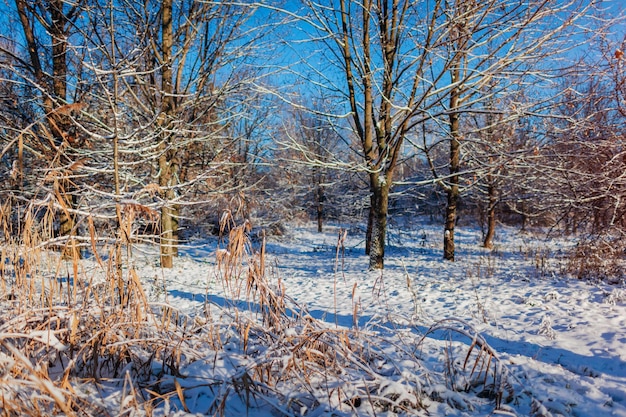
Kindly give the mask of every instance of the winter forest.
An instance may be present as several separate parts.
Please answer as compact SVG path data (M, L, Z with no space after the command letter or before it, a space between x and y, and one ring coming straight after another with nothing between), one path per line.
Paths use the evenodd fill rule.
M626 10L620 0L265 0L261 1L155 0L0 0L0 415L5 416L488 416L626 416Z

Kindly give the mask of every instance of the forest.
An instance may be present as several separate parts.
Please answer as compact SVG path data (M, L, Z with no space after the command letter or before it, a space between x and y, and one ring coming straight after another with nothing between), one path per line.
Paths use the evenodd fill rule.
M622 2L585 0L267 0L257 1L157 0L0 0L0 364L1 415L160 415L192 413L235 416L237 407L265 401L264 415L427 415L426 398L464 415L483 406L503 415L572 415L525 392L514 394L513 371L507 371L480 326L450 318L419 331L419 347L432 337L442 343L445 359L388 356L386 346L402 343L386 321L367 329L382 339L375 349L369 346L357 316L361 306L353 301L352 321L328 329L321 317L309 317L270 271L282 265L297 276L286 240L309 239L320 259L304 262L304 271L327 265L347 285L358 267L378 292L384 276L397 276L410 315L416 316L422 272L409 273L414 263L432 264L416 255L399 266L405 252L433 255L442 272L491 279L499 267L493 259L506 258L501 241L511 241L511 252L530 260L536 273L607 285L612 305L623 303L626 266L626 15ZM201 354L192 345L201 341L217 357L255 346L256 367L234 366L230 383L208 383L206 410L188 405L200 395L180 382ZM208 279L221 283L219 313L207 314L212 288L198 289L205 302L201 312L167 302L168 279L203 266L190 266L190 256L209 242ZM371 363L376 362L444 363L446 393L423 381L407 381L401 365L381 376ZM366 367L371 387L319 389L318 372L339 376ZM509 237L517 233L551 244L529 248ZM487 402L479 406L455 394L474 390ZM489 322L478 287L472 287L483 323ZM311 394L280 398L281 384ZM99 386L101 402L88 394L87 379ZM457 370L468 381L462 389L451 379ZM454 348L461 352L462 369L451 359ZM508 406L526 394L529 406ZM539 329L552 336L549 320ZM361 401L371 404L371 411L361 412Z

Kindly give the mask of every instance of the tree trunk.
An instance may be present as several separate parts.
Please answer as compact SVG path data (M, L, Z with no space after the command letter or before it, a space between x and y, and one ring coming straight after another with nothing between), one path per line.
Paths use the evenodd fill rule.
M172 268L173 266L174 249L175 245L174 225L172 209L170 207L164 206L161 210L161 217L160 252L160 263L162 268Z
M375 209L376 205L375 197L375 193L371 190L370 201L370 206L368 210L368 217L366 233L365 246L365 254L369 256L371 252L371 246L373 230L374 222Z
M69 238L62 252L63 259L77 259L81 257L80 251L76 241L73 237L76 233L76 216L73 211L77 206L77 199L73 189L75 188L67 177L63 177L59 180L57 196L60 205L62 206L58 216L59 224L59 235Z
M489 179L488 192L488 198L487 221L487 231L485 236L483 245L485 248L492 249L493 247L493 239L495 234L496 220L496 213L497 197L496 188L491 179Z
M460 114L454 111L458 105L459 95L458 90L454 89L451 93L450 104L452 111L449 116L451 137L450 144L450 157L449 168L450 176L449 183L446 189L447 195L447 201L444 236L444 259L454 261L455 255L454 231L457 218L457 209L459 194L459 175L460 155L459 124ZM458 70L455 70L455 74L458 79ZM456 76L453 75L453 81Z
M163 95L161 117L159 118L162 131L161 155L159 159L159 184L163 190L164 204L161 210L160 250L162 267L170 269L173 265L173 257L177 255L178 249L178 207L170 203L175 197L174 191L171 187L175 185L177 178L178 165L175 161L175 147L171 146L172 138L172 121L175 111L175 101L173 93L172 77L173 43L173 0L163 0L161 14L162 48L162 58L163 62L161 91Z
M386 235L388 208L388 201L390 185L389 181L381 181L379 173L374 173L369 175L372 183L372 194L369 220L368 225L369 238L367 243L369 243L369 270L384 269L384 258Z
M171 253L173 257L178 257L179 253L178 249L180 241L179 238L179 230L180 208L180 204L175 204L171 206L172 226L172 242Z
M318 184L316 191L316 202L317 226L317 230L320 234L323 230L323 209L324 193L321 184Z
M56 108L61 107L66 100L67 92L67 64L66 60L67 46L65 27L67 23L62 12L63 3L59 1L51 2L51 16L54 23L52 27L54 32L53 36L55 40L52 44L53 89L56 100ZM60 204L64 206L59 214L59 235L70 238L63 253L63 259L75 259L80 257L80 252L75 241L77 218L74 211L77 207L76 188L69 177L72 173L68 170L64 170L64 176L60 179L61 199ZM55 145L59 146L63 143L67 143L71 146L77 146L78 142L76 138L69 134L71 127L71 123L66 115L54 111L50 114L48 123L52 128ZM70 162L68 157L63 158Z
M160 235L160 263L163 268L169 268L173 267L173 257L178 256L178 229L179 209L178 205L170 203L175 199L175 194L172 186L176 184L177 165L174 160L174 157L170 156L168 152L164 152L161 156L159 162L160 173L159 180L159 184L163 191L162 194L164 200L164 204L161 208Z
M447 191L447 201L444 236L444 259L454 261L455 259L455 251L454 232L456 220L458 199L458 185L453 183Z

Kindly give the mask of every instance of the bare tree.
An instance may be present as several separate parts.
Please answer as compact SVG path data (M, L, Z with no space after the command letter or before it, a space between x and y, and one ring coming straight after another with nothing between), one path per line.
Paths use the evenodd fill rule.
M441 11L442 2L436 1L425 10L429 12L421 16L417 6L407 1L383 1L356 3L342 0L332 3L331 7L323 7L311 1L306 2L308 13L304 18L311 26L316 35L310 36L327 48L319 54L340 73L337 77L332 77L330 71L316 72L326 87L346 101L352 126L360 142L361 168L369 175L370 203L366 241L366 251L370 256L369 266L373 269L383 268L389 198L395 169L401 153L403 143L413 124L420 124L415 119L423 120L428 118L427 112L437 104L429 100L435 92L435 85L422 82L436 44L442 40L440 30L432 25Z
M257 99L244 91L252 91L262 74L257 71L249 71L256 48L260 48L260 27L244 25L255 12L255 7L238 4L186 1L182 2L158 1L141 4L122 0L98 1L81 10L79 2L71 6L66 2L18 2L18 8L25 21L25 39L33 39L32 46L37 52L26 61L17 53L12 54L12 70L34 90L40 92L42 102L39 113L45 115L46 127L31 129L33 141L29 149L42 148L49 157L49 166L64 175L48 175L44 178L66 178L71 170L74 181L67 184L60 182L59 191L72 190L72 198L82 197L81 207L71 206L63 212L69 216L79 212L106 222L113 220L120 226L132 211L150 215L147 223L152 223L157 212L162 266L170 267L178 244L178 221L182 215L179 209L211 199L211 195L235 189L227 183L227 166L238 142L230 136L230 124ZM72 35L71 59L65 56L66 66L62 65L63 50L54 39L66 44L70 31ZM44 27L44 34L57 30L49 43L31 29ZM65 16L50 17L42 13L59 14L58 5ZM56 48L54 53L41 50L51 44ZM44 142L46 132L51 132L50 141ZM42 57L52 57L49 62L41 62ZM44 22L56 22L48 28Z
M558 66L559 57L576 46L575 42L565 41L570 36L574 37L591 18L593 10L592 5L575 1L560 3L557 9L545 1L535 1L522 4L500 0L486 2L458 1L447 3L442 18L447 31L439 65L450 72L442 81L449 84L449 88L439 88L449 99L443 103L442 113L448 120L435 118L448 127L449 158L447 174L443 175L431 164L431 170L436 181L446 191L447 199L444 234L444 259L455 260L454 234L459 198L463 190L460 186L464 168L463 152L471 149L463 143L470 143L480 138L493 139L494 128L531 114L549 117L551 113L546 103L554 102L559 93L551 80L553 72ZM465 171L465 176L479 175L491 183L491 212L494 206L494 171L486 168L498 169L498 164L494 165L483 161L481 172ZM462 118L476 114L493 115L481 128ZM528 92L539 85L543 87L532 100L518 101L520 97L532 97ZM508 104L504 109L494 106L495 101ZM527 92L525 96L520 95L520 90ZM511 149L512 155L520 149Z
M536 83L546 66L542 60L567 49L561 42L567 28L572 26L590 10L588 5L573 1L560 3L556 8L548 1L533 1L522 4L506 0L413 2L397 0L362 1L358 3L338 0L324 6L305 0L306 12L300 17L310 25L309 40L320 48L313 50L317 61L307 57L307 63L322 61L336 71L331 71L312 66L306 75L310 81L328 88L329 94L344 99L354 133L360 141L361 168L369 174L370 204L366 249L370 256L370 268L383 268L383 262L390 189L394 181L394 173L407 139L416 144L420 134L419 128L428 122L440 129L434 137L426 137L421 149L428 158L433 142L438 140L448 143L449 158L445 174L431 164L432 180L444 189L448 197L444 234L444 258L454 260L454 228L460 190L463 142L470 132L464 132L462 116L467 113L488 111L484 104L491 96L482 94L484 86L497 79L497 89L490 93L492 97L503 97L523 87L523 76L533 76ZM511 117L521 116L528 109L522 105Z
M243 91L253 87L252 77L259 77L257 73L247 71L247 63L254 55L255 33L244 31L244 23L256 9L242 5L190 1L178 2L165 0L144 8L127 7L124 12L127 25L118 34L122 40L128 35L130 27L134 28L133 41L126 47L131 47L134 55L119 71L125 89L123 106L131 112L130 124L137 128L125 145L133 149L135 158L153 164L148 176L140 179L141 188L157 191L160 226L161 265L170 268L177 253L181 204L188 205L196 187L203 187L221 174L218 167L230 163L230 154L236 141L229 137L229 124L241 112ZM156 177L157 183L150 184L150 176ZM219 187L219 180L216 188L208 193L215 193ZM141 135L145 140L136 140Z
M71 114L78 106L71 103L68 87L70 77L69 68L69 39L75 22L82 10L81 2L70 4L60 0L49 0L38 2L15 0L15 9L23 33L25 56L21 56L21 51L4 49L4 53L12 56L16 64L13 68L16 73L32 92L36 92L39 110L41 117L38 131L31 137L35 140L31 147L40 149L54 175L49 176L53 183L53 194L58 202L59 218L59 235L67 237L76 233L76 215L77 197L74 184L70 176L75 165L70 150L81 146L81 140L74 129ZM73 239L69 239L69 253L78 255ZM19 158L20 172L23 165L22 158Z
M621 52L625 45L623 39L613 39L603 36L589 45L590 50L581 61L563 76L563 95L558 104L559 119L551 120L547 127L551 134L534 157L537 163L527 163L523 171L524 181L520 181L531 203L524 207L526 215L537 217L554 226L560 226L567 232L586 232L598 236L624 233L626 206L624 202L626 187L624 174L626 157L622 144L624 139L623 86L623 58Z

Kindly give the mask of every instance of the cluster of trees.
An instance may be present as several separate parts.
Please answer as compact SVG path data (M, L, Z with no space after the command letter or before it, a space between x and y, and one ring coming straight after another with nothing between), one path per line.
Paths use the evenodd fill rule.
M149 238L160 242L162 266L171 267L182 234L204 227L217 228L223 213L267 224L293 216L311 216L322 230L325 219L361 216L367 224L366 245L370 268L383 268L389 210L411 213L411 207L427 207L443 219L443 258L455 260L454 233L460 207L485 224L485 247L492 247L497 217L565 226L568 230L619 233L626 231L624 121L626 116L625 43L619 2L528 0L378 0L317 2L154 0L139 2L131 0L6 0L0 31L0 186L5 210L13 213L4 235L18 232L27 210L56 217L48 244L62 245L64 251L77 252L89 226L117 244L116 257L129 239Z

